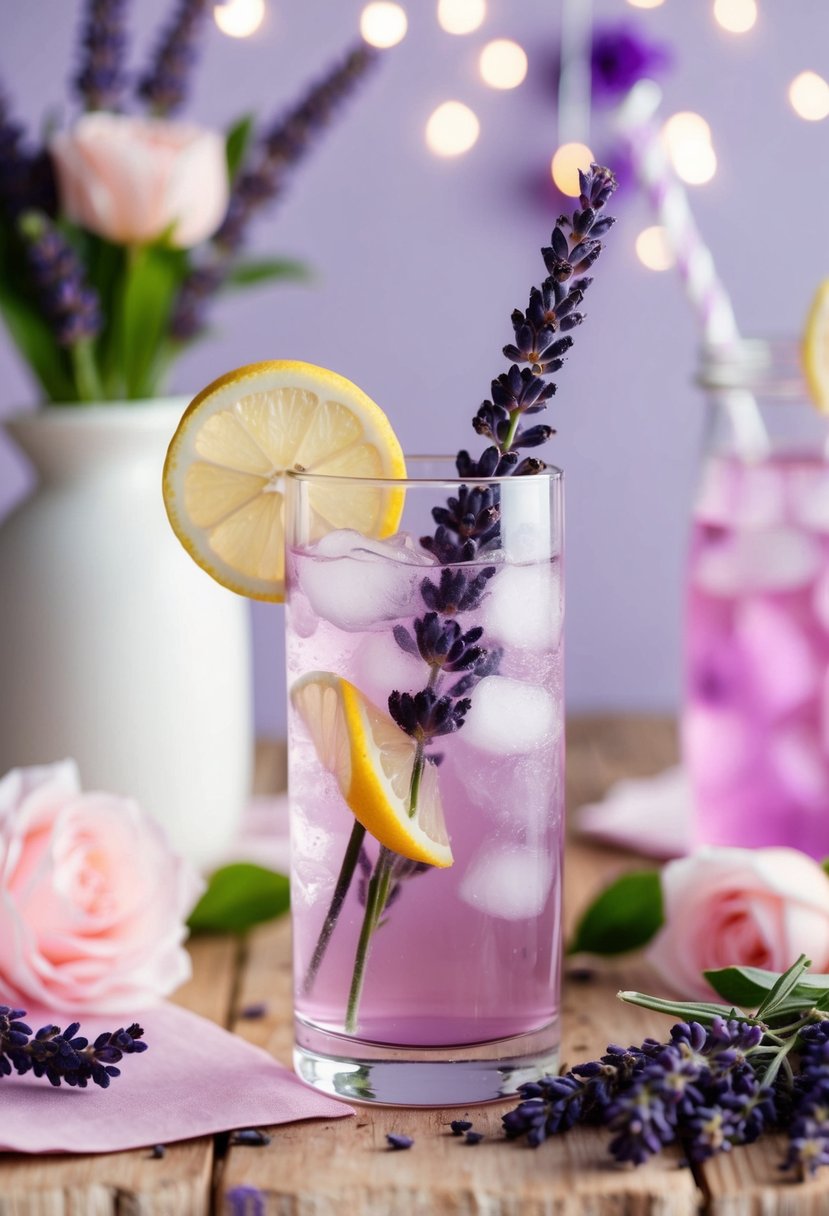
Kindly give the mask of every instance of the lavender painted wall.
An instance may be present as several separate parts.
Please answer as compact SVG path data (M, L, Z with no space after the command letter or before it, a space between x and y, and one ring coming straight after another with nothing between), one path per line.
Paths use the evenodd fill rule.
M543 69L557 38L559 5L551 0L491 0L485 28L469 37L449 37L437 28L432 0L409 0L410 34L386 59L337 129L304 166L285 202L257 227L255 248L307 258L318 270L314 286L281 288L225 303L215 316L217 334L179 365L171 388L188 392L235 364L286 355L325 364L356 380L389 412L407 450L457 447L469 439L468 421L502 364L499 348L508 337L508 316L540 274L539 251L554 218L527 183L544 174L556 141L555 112ZM679 683L681 577L688 501L694 477L702 404L691 385L696 337L692 318L676 276L643 270L634 255L634 236L651 220L642 200L627 196L615 208L619 216L589 299L589 319L560 378L552 419L560 431L553 458L566 469L568 514L568 687L571 708L665 708L675 704ZM679 65L666 86L666 110L699 109L711 123L720 169L711 184L692 191L694 207L728 284L744 331L785 331L798 327L818 279L829 272L824 201L829 191L829 123L806 123L794 116L785 96L790 79L806 67L829 74L829 13L824 0L763 5L754 31L738 38L716 28L708 4L668 0L660 9L640 13L619 0L596 0L598 18L625 17L675 46ZM190 113L218 125L253 107L264 115L280 109L354 37L361 0L270 0L270 20L254 39L237 43L211 29ZM23 116L33 125L61 101L75 42L75 5L62 0L6 5L0 71ZM456 161L438 161L423 146L422 128L434 105L450 96L469 102L481 116L482 136L472 152ZM255 606L259 730L279 732L283 720L279 609ZM531 77L515 93L495 94L476 78L476 53L489 36L513 36L531 51ZM30 383L7 339L0 339L0 414L32 398ZM26 477L7 444L0 449L0 511L21 495ZM142 0L134 6L135 43L144 47L169 4Z

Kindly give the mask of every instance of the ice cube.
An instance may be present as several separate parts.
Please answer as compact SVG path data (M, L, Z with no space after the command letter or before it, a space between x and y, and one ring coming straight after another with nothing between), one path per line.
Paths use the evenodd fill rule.
M765 710L775 716L782 716L796 709L816 693L818 682L818 661L806 635L789 612L768 600L751 598L738 605L735 618L735 634L737 642L746 657L752 686L760 698Z
M522 477L503 482L500 488L500 523L501 545L505 558L512 562L548 561L553 555L551 528L550 487L547 477Z
M829 469L820 465L806 465L791 470L788 478L790 506L792 517L797 523L807 528L824 533L829 532Z
M518 755L532 751L545 744L551 745L557 741L562 729L562 721L553 696L546 688L499 675L484 677L471 691L472 705L467 714L460 736L467 745L497 755Z
M686 711L682 725L683 754L692 776L694 785L701 789L719 791L741 779L752 760L751 734L742 716L733 710L718 707L696 705Z
M311 607L307 598L298 588L293 588L289 598L287 616L287 628L298 636L304 638L310 638L315 632L319 623L319 618Z
M769 591L790 591L805 586L816 576L821 564L820 547L813 538L795 529L781 526L758 532L742 532L710 542L699 553L692 572L693 581L703 590L714 596L733 597L745 593Z
M381 632L369 634L361 643L354 659L355 683L373 703L385 708L390 692L394 689L401 691L415 692L425 686L429 670L419 658L408 654L399 647L391 631L389 627Z
M542 851L519 846L498 848L486 845L472 860L461 880L459 891L460 898L483 914L511 921L525 920L537 916L542 912L549 896L553 877L552 859Z
M313 558L305 558L298 563L300 585L315 612L339 628L347 631L383 629L387 622L417 611L420 604L416 593L425 568L433 565L432 559L415 548L408 537L402 535L386 540L367 538L352 530L335 530L323 537L312 550Z
M489 593L484 602L483 615L486 634L509 647L524 647L534 650L542 650L555 647L560 643L563 621L563 606L559 562L536 565L502 565L489 584Z
M802 726L793 726L776 732L771 739L769 747L769 759L776 777L786 794L804 807L824 809L829 802L829 775L826 758L816 732Z
M760 529L778 525L783 522L785 515L785 487L783 473L771 464L741 465L717 459L708 462L704 469L694 512L695 518L705 523L725 527Z

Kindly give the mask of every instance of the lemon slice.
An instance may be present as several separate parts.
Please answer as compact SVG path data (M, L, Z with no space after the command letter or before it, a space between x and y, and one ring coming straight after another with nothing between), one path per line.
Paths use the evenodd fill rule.
M803 364L809 389L814 403L821 412L829 412L829 278L821 283L812 301L807 319L803 343Z
M288 468L353 478L405 478L405 464L399 443L383 411L355 385L335 373L300 361L274 361L248 365L222 376L202 390L185 411L169 447L163 473L163 496L171 526L191 557L216 580L237 593L256 599L281 601L284 597L284 473ZM376 538L395 532L402 513L404 490L337 481L309 489L311 540L334 529L349 528Z
M382 844L394 852L412 860L443 868L453 863L434 765L425 764L414 817L408 815L409 792L416 745L387 714L375 706L350 682L329 672L312 672L297 680L291 691L291 702L305 723L323 766L335 775L344 799L359 822Z

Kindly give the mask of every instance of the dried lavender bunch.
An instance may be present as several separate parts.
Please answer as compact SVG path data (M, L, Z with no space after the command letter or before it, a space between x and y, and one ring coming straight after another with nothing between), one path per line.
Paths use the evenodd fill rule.
M212 244L211 261L193 269L184 281L176 301L171 322L171 336L178 342L189 342L204 330L206 307L223 285L233 264L233 257L243 245L251 222L258 212L282 195L293 171L337 114L341 106L379 56L374 50L363 44L350 51L325 77L313 84L301 101L265 131L248 166L243 168L233 184L227 215Z
M82 56L80 66L73 82L76 90L87 110L118 109L122 100L126 82L125 61L128 42L125 25L125 17L128 0L88 0L81 34Z
M138 95L148 103L155 114L167 116L180 109L186 100L191 70L196 60L198 41L210 6L207 0L180 0L171 21L162 34L152 62L138 83Z
M667 1043L651 1039L627 1048L611 1044L601 1059L580 1064L565 1074L518 1087L522 1102L502 1118L505 1135L534 1147L579 1123L604 1126L611 1134L609 1149L617 1161L640 1165L667 1145L677 1144L691 1162L703 1162L736 1146L751 1143L767 1132L786 1132L789 1147L780 1169L797 1171L802 1179L829 1162L829 1011L829 976L804 976L809 963L803 955L782 975L737 967L706 973L707 980L724 996L755 991L764 995L753 1015L732 1005L669 1001L639 993L619 993L620 998L638 1006L687 1017L672 1027Z
M26 1015L25 1011L0 1004L0 1077L11 1075L13 1071L20 1075L31 1073L38 1078L45 1077L56 1088L63 1083L73 1087L86 1088L89 1082L107 1089L112 1079L120 1075L117 1065L124 1055L137 1054L147 1050L147 1043L143 1041L143 1029L136 1023L112 1032L103 1032L91 1045L87 1038L77 1035L81 1024L75 1021L63 1030L54 1025L47 1025L35 1032L22 1020Z

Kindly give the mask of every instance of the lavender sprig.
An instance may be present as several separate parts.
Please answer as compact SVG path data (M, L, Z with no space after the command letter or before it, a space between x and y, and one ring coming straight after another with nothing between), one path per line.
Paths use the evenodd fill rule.
M171 335L178 342L190 342L203 330L206 307L225 282L233 264L233 258L245 242L250 223L264 207L271 204L284 193L293 171L337 114L340 108L379 56L369 47L362 44L352 50L324 77L313 84L299 103L276 121L265 131L249 163L238 175L233 184L227 214L212 243L212 254L209 262L195 268L184 280L176 302L171 322Z
M11 1075L13 1071L20 1075L31 1073L38 1078L44 1077L56 1088L63 1083L73 1087L86 1088L90 1082L103 1088L109 1087L112 1079L121 1075L117 1065L125 1055L142 1053L147 1050L147 1044L143 1039L143 1029L136 1023L112 1032L104 1032L90 1044L88 1039L78 1034L80 1022L73 1022L63 1030L54 1025L47 1025L35 1032L22 1020L27 1015L24 1011L0 1004L0 1077Z
M120 107L126 82L125 61L128 41L125 26L126 0L88 0L81 36L82 54L81 62L73 83L87 110L114 110Z
M154 115L167 116L182 108L187 96L190 73L196 59L198 39L210 6L207 0L179 0L172 20L162 33L152 63L138 82L138 95L150 105Z
M54 179L50 159L45 151L34 153L27 148L24 127L14 116L10 101L4 89L0 85L0 211L13 220L23 211L35 207L54 215L56 197Z

